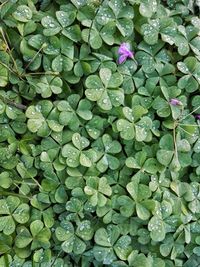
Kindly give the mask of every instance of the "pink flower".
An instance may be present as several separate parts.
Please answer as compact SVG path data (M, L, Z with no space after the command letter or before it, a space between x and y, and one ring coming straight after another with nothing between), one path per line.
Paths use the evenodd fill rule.
M130 49L130 45L127 43L122 43L119 48L118 51L119 56L118 63L121 64L125 62L128 58L133 58L134 56L134 51L133 53Z
M195 117L197 120L200 120L200 114L196 114Z
M174 106L178 106L183 105L181 101L177 99L170 99L169 103Z

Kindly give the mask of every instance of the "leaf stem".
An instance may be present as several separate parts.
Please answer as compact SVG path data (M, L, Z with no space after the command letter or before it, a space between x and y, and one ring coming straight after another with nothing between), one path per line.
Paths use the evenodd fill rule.
M104 1L105 0L103 0L99 6L97 8L95 12L94 18L91 23L89 30L88 40L88 44L90 45L91 33L91 31L93 27L95 19L99 11L101 6Z
M27 73L23 75L25 76L38 75L51 75L60 76L60 74L56 72L46 72L48 73L44 72L37 72L33 73Z
M24 70L25 73L26 70L31 64L35 59L44 47L44 46L43 44L33 57L30 61L26 66Z
M4 191L0 191L0 195L5 196L16 196L20 198L23 198L31 200L31 198L27 197L29 196L19 194L17 193L10 192Z
M18 77L19 75L19 73L17 65L15 60L12 55L12 53L7 41L4 33L2 27L0 27L0 31L4 41L7 47L8 51L9 54L12 60L15 67L15 71L16 70Z
M58 254L56 256L52 263L50 263L49 267L52 267L55 262L56 262L57 258L61 255L63 251L61 249Z
M6 68L11 72L14 74L16 74L13 70L9 68L6 64L1 61L0 60L0 64Z
M194 124L186 124L178 123L178 125L187 126L193 126L200 127L200 125Z
M8 0L4 2L0 5L0 9L1 9L3 5L7 3L9 0Z
M178 153L176 139L176 133L177 121L175 121L174 124L173 130L173 134L174 148L175 156L178 161Z
M179 126L181 130L183 130L185 133L190 135L191 136L193 135L187 131L180 126Z
M200 106L199 106L196 108L191 112L184 117L179 120L180 121L184 120L186 118L192 114L199 109L200 109Z
M22 110L26 110L27 108L25 105L11 101L10 99L6 98L1 95L0 94L0 98L4 103L12 106Z
M36 184L36 186L37 184L39 188L42 189L42 187L39 183L27 170L23 165L23 170L29 175L29 179L30 177Z
M19 189L19 192L20 190L25 197L26 195L27 194L23 192L18 185L14 182L13 184Z

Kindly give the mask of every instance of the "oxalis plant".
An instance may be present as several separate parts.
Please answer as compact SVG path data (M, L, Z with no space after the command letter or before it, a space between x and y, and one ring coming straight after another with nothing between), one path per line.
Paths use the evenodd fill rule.
M54 0L0 0L0 267L99 267L103 266L118 267L200 267L200 140L199 136L200 118L200 4L198 0Z

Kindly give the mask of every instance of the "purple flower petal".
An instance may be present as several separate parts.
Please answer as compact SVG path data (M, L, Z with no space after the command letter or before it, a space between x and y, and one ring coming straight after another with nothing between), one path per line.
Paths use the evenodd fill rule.
M197 120L200 120L200 114L196 114L195 117Z
M119 48L118 51L119 54L125 54L129 52L130 50L130 45L127 43L122 43Z
M118 60L118 63L121 64L125 62L127 58L127 56L125 55L121 55Z
M128 56L129 58L133 58L134 57L134 53L132 51L128 51Z
M122 43L119 48L118 51L119 56L118 63L121 64L127 60L127 58L133 58L134 54L130 49L130 44L126 43Z
M171 99L169 102L171 105L176 106L182 105L182 102L177 99Z

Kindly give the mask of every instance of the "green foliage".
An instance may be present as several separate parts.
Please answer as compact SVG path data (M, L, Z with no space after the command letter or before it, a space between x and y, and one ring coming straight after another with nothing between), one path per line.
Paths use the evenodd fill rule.
M128 266L135 267L198 267L200 263L200 140L199 136L200 106L199 90L200 86L200 1L178 0L101 0L14 0L10 1L0 0L0 267L73 267L107 266L114 267ZM119 56L126 59L120 65Z

